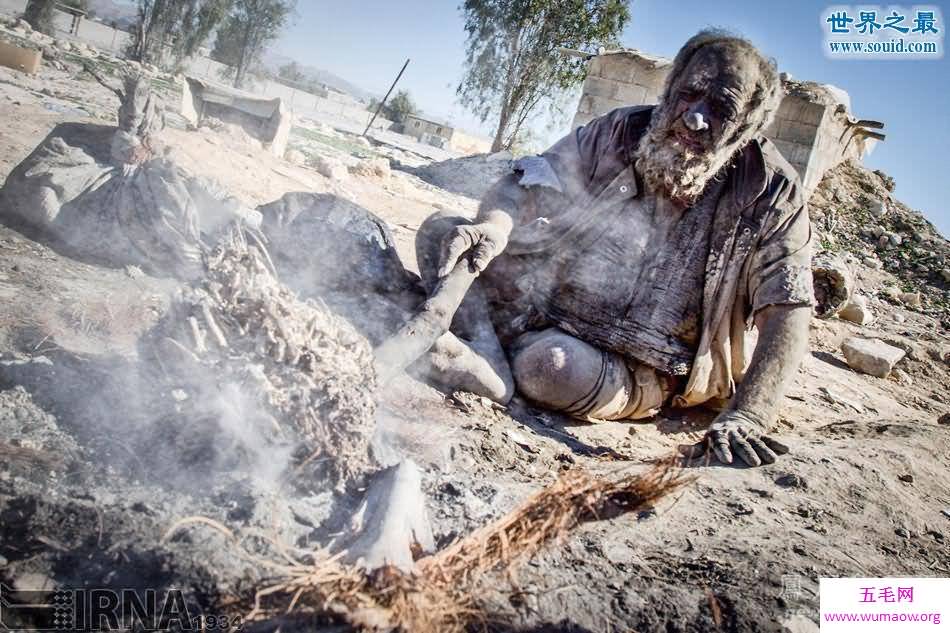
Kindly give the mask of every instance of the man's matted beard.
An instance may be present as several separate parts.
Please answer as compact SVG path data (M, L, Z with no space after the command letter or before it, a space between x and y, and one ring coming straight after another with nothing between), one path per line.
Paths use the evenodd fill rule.
M666 195L669 199L692 205L702 193L710 179L732 160L735 154L751 140L756 132L752 130L729 143L724 140L735 127L730 125L713 145L700 153L696 152L676 143L676 138L672 130L672 115L660 105L652 117L649 127L640 142L636 152L636 168L650 190Z

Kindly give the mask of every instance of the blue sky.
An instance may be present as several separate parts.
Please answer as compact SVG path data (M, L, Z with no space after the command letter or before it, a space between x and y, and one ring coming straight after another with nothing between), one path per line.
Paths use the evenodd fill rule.
M864 162L872 168L879 168L897 179L896 197L925 214L946 236L950 235L950 133L950 59L918 61L876 60L829 60L823 52L823 32L819 17L832 3L803 0L714 2L698 0L633 0L632 19L621 38L623 45L672 57L683 42L702 27L724 27L748 37L767 54L777 59L781 69L797 78L832 83L850 92L855 115L885 122L887 138ZM455 88L461 76L464 53L463 22L456 2L439 0L363 1L348 3L326 0L299 0L297 19L275 46L276 50L309 65L325 68L370 91L383 94L407 56L412 60L399 86L409 90L417 104L430 114L441 116L471 130L488 134L456 101ZM948 19L950 12L947 0L934 3ZM911 4L904 4L905 13L913 15Z

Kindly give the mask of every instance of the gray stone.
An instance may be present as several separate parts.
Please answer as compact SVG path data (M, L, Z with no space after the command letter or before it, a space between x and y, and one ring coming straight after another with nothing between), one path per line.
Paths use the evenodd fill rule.
M913 380L908 373L904 371L899 368L895 368L892 372L893 377L902 385L908 385L908 386L913 384Z
M901 245L903 240L901 236L895 233L890 233L888 236L891 245L896 246Z
M329 179L335 181L342 181L346 179L348 175L348 171L346 167L342 162L329 158L318 156L313 159L312 163L317 172Z
M945 268L940 271L940 274L944 281L949 282L950 282L950 269L946 268Z
M837 316L842 319L861 325L865 325L869 323L873 320L873 315L869 308L866 297L859 295L854 295L845 306L838 312Z
M296 165L302 165L306 164L307 159L305 154L299 150L295 149L289 149L285 154L285 159L289 162Z
M883 217L887 212L887 208L883 201L879 200L874 200L869 203L868 208L869 213L874 217L877 218Z
M869 256L863 259L862 261L864 265L877 270L880 270L883 266L882 262L875 257Z
M904 350L887 344L879 339L866 339L858 337L850 337L843 342L841 349L849 366L857 371L882 378L886 377L894 367L905 355Z
M920 292L901 292L897 297L900 302L911 307L921 307L922 299Z

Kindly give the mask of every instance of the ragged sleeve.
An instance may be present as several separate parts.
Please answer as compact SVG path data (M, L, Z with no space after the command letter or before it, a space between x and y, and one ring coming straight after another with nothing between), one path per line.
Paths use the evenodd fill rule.
M812 235L807 206L804 201L797 176L789 179L778 172L773 177L773 181L757 204L760 217L765 221L752 256L748 279L749 310L752 315L769 305L809 306L814 305L814 296L811 267L812 247Z

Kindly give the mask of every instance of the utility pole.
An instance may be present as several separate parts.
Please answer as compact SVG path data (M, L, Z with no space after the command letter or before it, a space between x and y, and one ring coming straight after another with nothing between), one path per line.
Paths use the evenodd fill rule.
M377 108L362 135L365 137L379 113L384 106L387 100L410 62L408 57L405 63Z

